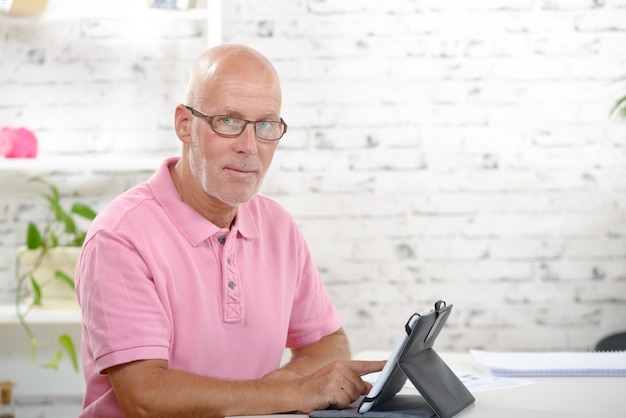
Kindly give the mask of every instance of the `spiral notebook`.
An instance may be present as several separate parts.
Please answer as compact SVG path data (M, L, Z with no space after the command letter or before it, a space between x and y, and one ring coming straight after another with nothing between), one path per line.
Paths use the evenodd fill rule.
M470 350L470 354L478 364L496 376L505 377L582 377L586 376L593 377L626 377L626 351L604 352L491 352L479 350Z

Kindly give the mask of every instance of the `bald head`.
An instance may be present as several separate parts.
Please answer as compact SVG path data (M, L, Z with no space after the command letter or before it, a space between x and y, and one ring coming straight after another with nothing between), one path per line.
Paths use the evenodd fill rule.
M226 44L214 47L206 51L197 59L192 68L186 96L187 105L197 105L212 94L212 88L218 83L228 83L234 79L250 83L261 83L272 86L280 98L281 94L279 78L273 66L267 58L257 51L244 45L236 44Z

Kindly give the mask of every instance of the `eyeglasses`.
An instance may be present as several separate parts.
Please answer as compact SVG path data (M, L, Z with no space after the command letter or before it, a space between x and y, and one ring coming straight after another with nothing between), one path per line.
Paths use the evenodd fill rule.
M214 132L225 137L239 137L249 123L254 125L255 134L258 138L269 141L275 141L281 138L287 130L287 125L281 117L280 122L263 120L257 121L251 121L227 115L218 115L210 116L189 106L184 106L190 110L193 116L204 119L211 127Z

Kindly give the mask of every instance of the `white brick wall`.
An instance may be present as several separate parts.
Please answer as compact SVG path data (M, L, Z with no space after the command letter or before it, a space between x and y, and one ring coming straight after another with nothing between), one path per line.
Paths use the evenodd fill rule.
M626 328L626 153L626 122L609 121L608 112L616 99L626 93L626 83L613 82L626 73L626 1L509 0L473 1L266 0L260 1L226 0L223 5L225 42L245 42L270 56L283 79L284 115L289 125L263 190L291 210L305 233L325 281L340 310L354 350L391 347L408 315L443 297L456 308L439 343L442 349L587 349L605 332ZM129 153L140 156L173 154L179 146L171 131L173 106L181 100L189 64L206 45L205 22L180 20L78 19L60 22L22 21L0 17L0 125L27 125L39 135L42 155L105 153L114 156ZM12 288L12 258L7 255L22 238L24 221L40 210L23 182L27 174L4 174L0 188L0 294L8 298ZM79 195L100 206L149 173L55 174L54 178L68 195Z

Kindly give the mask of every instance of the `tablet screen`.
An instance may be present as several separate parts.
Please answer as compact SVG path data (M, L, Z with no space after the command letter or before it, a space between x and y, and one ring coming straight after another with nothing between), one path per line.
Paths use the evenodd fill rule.
M411 332L421 317L434 313L434 308L420 313L414 313L407 322L402 336L396 345L392 353L369 393L362 401L358 409L359 413L364 413L368 411L373 407L391 398L402 389L407 379L406 375L400 368L398 364L398 359L408 340Z

